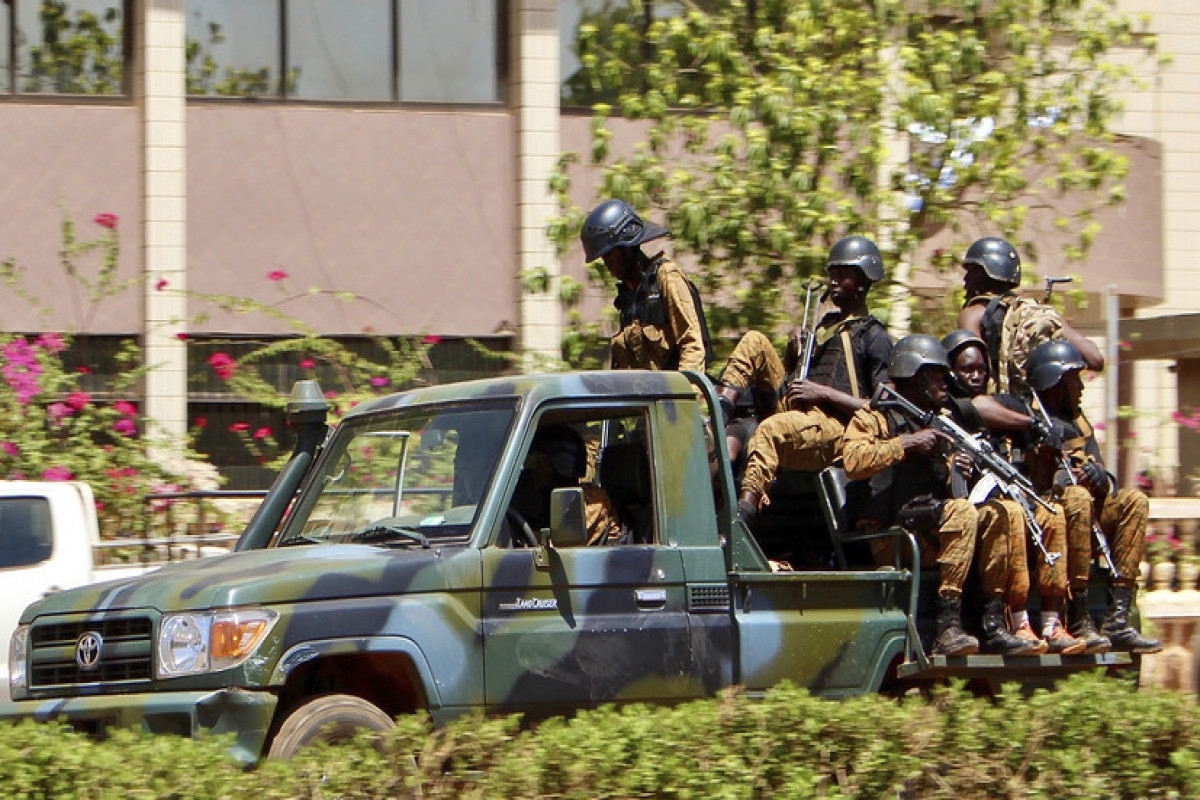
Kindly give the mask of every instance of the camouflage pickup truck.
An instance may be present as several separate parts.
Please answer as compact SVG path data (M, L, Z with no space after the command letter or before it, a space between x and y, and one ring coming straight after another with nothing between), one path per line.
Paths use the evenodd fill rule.
M753 694L787 679L828 697L873 692L956 675L988 681L1057 676L1065 670L1130 666L1130 655L934 658L925 656L922 599L935 583L908 569L852 562L854 538L841 522L837 474L822 474L822 513L792 520L790 536L827 543L831 557L815 567L776 572L754 536L737 518L729 462L710 442L724 439L714 393L706 378L690 373L594 372L501 378L413 390L358 406L327 435L324 398L312 382L297 384L288 409L301 440L231 554L172 565L144 577L63 591L29 606L12 638L10 682L14 701L0 706L0 718L60 719L89 732L125 724L163 733L233 732L238 757L287 756L307 742L390 725L395 716L424 709L438 722L469 712L520 712L536 718L612 701L680 702L738 684ZM569 426L585 444L587 469L578 484L552 490L545 524L531 524L515 502L538 430ZM588 542L588 505L596 490L605 492L620 521L620 535Z

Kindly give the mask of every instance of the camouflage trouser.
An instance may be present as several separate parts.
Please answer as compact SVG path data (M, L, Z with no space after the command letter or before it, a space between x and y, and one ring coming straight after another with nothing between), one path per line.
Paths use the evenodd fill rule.
M970 501L965 499L944 500L936 531L928 534L918 533L917 538L921 549L920 558L922 567L938 566L940 571L939 594L945 596L961 596L975 553L980 531L980 513ZM888 537L870 540L872 554L877 564L883 565L896 563L896 539ZM860 525L860 530L869 531L874 526ZM904 564L908 561L905 553Z
M1088 490L1080 486L1069 486L1064 489L1062 498L1066 513L1068 532L1069 580L1072 588L1086 588L1093 554L1092 522L1098 512L1099 525L1107 538L1120 579L1113 580L1116 585L1134 587L1139 571L1139 563L1144 556L1145 540L1148 523L1149 500L1144 493L1135 489L1121 489L1113 496L1106 496L1098 504Z
M1020 505L1011 500L992 499L978 506L979 553L978 568L983 590L987 597L1001 597L1008 604L1018 608L1023 607L1028 597L1029 585L1029 572L1026 558L1024 512Z
M760 424L748 443L747 452L747 465L740 490L754 492L760 497L766 494L780 467L798 470L817 471L832 464L841 451L844 427L841 422L818 409L807 411L786 411L774 414Z
M778 390L786 377L783 364L771 341L763 334L753 329L742 336L729 357L720 377L720 383L728 386L745 389L756 389L773 392Z
M942 596L961 596L974 557L979 535L979 513L975 506L967 499L951 499L944 502L938 530L938 562L940 569L940 583L938 593Z
M1051 567L1040 550L1031 542L1027 548L1029 555L1029 570L1036 573L1037 591L1042 598L1056 600L1065 597L1067 590L1070 555L1073 544L1070 539L1068 526L1062 505L1051 501L1052 511L1048 510L1039 505L1034 506L1035 519L1042 530L1044 547L1048 552L1062 554Z

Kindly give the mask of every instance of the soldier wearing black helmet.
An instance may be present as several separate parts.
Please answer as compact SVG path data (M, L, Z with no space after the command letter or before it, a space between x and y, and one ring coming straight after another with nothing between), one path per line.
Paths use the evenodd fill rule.
M1081 409L1083 386L1081 374L1087 367L1087 361L1072 342L1058 340L1041 343L1030 353L1026 366L1028 384L1052 421L1063 443L1059 452L1040 451L1029 458L1030 477L1038 491L1060 494L1066 513L1069 537L1088 544L1068 553L1068 578L1072 595L1068 611L1072 635L1079 636L1095 627L1088 610L1087 598L1093 552L1092 547L1092 525L1098 523L1109 544L1116 572L1109 574L1107 611L1099 632L1110 640L1114 649L1139 653L1160 652L1161 642L1143 635L1129 621L1135 595L1140 562L1144 555L1149 503L1147 496L1136 488L1118 488L1115 477L1106 470L1092 427Z
M966 655L979 651L979 640L962 629L962 593L978 548L980 554L981 576L989 601L983 618L986 649L1014 655L1027 655L1045 651L1041 644L1017 638L1004 627L1002 595L1008 578L1001 571L1009 563L992 552L1005 541L998 525L981 526L979 509L967 498L955 498L950 487L951 470L971 470L969 458L948 455L949 438L937 430L921 427L898 409L867 407L857 410L846 429L843 459L847 475L854 482L847 494L858 497L855 512L860 529L875 530L899 522L919 537L923 566L937 565L941 573L937 597L937 633L932 652L951 656ZM900 338L893 349L887 369L898 393L923 411L945 410L956 416L957 407L947 389L948 364L944 348L936 338L921 333ZM872 540L872 549L879 564L894 560L891 539Z
M1067 655L1085 652L1102 652L1110 648L1109 641L1095 634L1082 641L1069 634L1062 617L1067 590L1066 560L1061 558L1050 564L1037 548L1027 547L1029 527L1025 511L1014 501L992 497L980 506L981 516L992 512L1007 523L1006 553L997 548L997 555L1008 559L1008 581L1004 596L1010 626L1017 636L1028 639L1038 638L1031 627L1027 604L1031 573L1035 578L1042 609L1041 636L1051 653ZM1050 440L1051 434L1023 401L1010 394L987 395L989 372L984 342L970 331L959 329L941 339L949 362L949 385L952 396L971 402L961 406L970 424L964 426L971 430L987 430L999 452L1012 451L1011 443L1021 448L1037 446ZM1033 508L1034 520L1042 533L1044 546L1048 552L1062 552L1078 544L1068 541L1066 520L1062 506L1046 498L1053 511L1037 504Z
M1023 375L1015 375L1011 383L1008 379L1008 363L1013 353L1001 351L1013 345L1004 343L1004 322L1020 300L1017 292L1021 282L1021 260L1015 248L1007 241L998 237L984 237L974 242L963 257L965 301L957 325L983 339L994 386L1004 391L1011 389L1023 390ZM1072 327L1049 307L1040 307L1039 312L1052 319L1043 327L1054 332L1052 336L1070 341L1081 352L1089 369L1102 370L1104 365L1103 355L1097 346Z
M819 321L814 331L815 345L806 380L791 380L783 390L784 411L761 422L750 441L738 508L745 518L753 517L767 500L768 491L780 467L814 472L832 463L840 452L845 425L857 410L867 404L875 386L888 380L887 366L893 344L883 324L868 312L866 298L871 285L885 277L881 252L871 240L857 235L843 238L832 246L827 262L829 278L828 300L836 307ZM725 384L754 386L752 373L738 369L738 361L733 355L722 376ZM782 367L774 350L763 362L778 365L774 368L782 378Z
M698 297L678 266L661 252L648 257L639 246L669 234L665 228L643 219L623 200L611 199L600 203L585 219L580 236L586 260L603 259L605 266L619 285L615 304L620 314L620 330L611 338L611 367L618 369L690 369L704 372L709 356L708 337Z

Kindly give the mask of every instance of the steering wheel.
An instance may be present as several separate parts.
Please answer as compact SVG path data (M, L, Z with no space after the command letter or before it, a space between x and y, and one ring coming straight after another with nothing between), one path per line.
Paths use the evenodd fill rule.
M514 532L512 546L537 547L539 543L535 534L530 525L520 512L510 506L505 513L505 518L513 528Z

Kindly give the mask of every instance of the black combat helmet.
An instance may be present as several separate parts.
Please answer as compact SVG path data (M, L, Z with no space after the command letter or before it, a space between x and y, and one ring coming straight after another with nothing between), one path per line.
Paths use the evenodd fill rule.
M888 365L889 376L894 379L911 379L923 366L938 366L948 371L949 367L945 348L934 336L926 334L911 334L898 340L892 350Z
M1060 339L1053 339L1037 345L1028 355L1025 366L1027 383L1036 391L1040 392L1051 388L1057 384L1066 373L1086 368L1086 364L1079 350L1070 342Z
M981 267L989 278L1014 287L1021 283L1021 262L1016 250L1010 243L1000 237L986 237L977 240L969 247L962 261L963 268L973 264Z
M984 341L970 330L958 329L946 335L941 341L942 345L946 352L947 360L952 362L959 351L968 346L975 345L986 355L987 351Z
M844 238L835 243L830 250L826 267L827 271L835 266L853 266L859 268L868 281L873 283L882 280L884 276L883 260L880 251L874 242L862 235L853 235Z
M611 198L601 203L588 214L581 229L580 238L584 248L585 260L589 262L601 257L616 247L633 246L668 235L667 229L653 223L644 222L627 202Z

